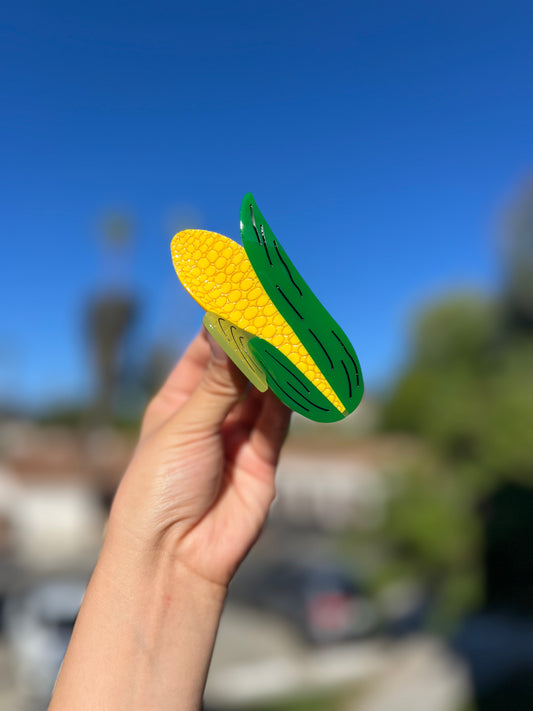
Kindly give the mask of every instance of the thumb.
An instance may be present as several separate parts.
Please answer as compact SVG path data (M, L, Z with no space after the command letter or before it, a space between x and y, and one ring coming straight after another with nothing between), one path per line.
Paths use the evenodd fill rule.
M248 381L233 363L210 334L206 333L206 337L210 347L210 356L203 376L198 386L180 412L180 418L189 424L204 426L206 429L217 428L223 423L228 413L239 400L246 389Z

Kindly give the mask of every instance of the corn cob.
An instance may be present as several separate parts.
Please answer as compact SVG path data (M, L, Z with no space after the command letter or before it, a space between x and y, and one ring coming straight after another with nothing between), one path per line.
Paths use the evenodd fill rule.
M284 354L298 369L340 412L344 411L343 405L314 361L293 330L272 302L258 278L242 246L222 235L202 230L185 230L175 235L172 241L171 250L174 267L183 285L190 294L206 311L218 314L231 323L242 329L267 341Z
M177 234L172 241L171 250L174 267L185 288L206 311L203 323L255 386L262 390L269 387L289 406L311 419L324 422L332 422L343 418L357 407L363 394L363 383L357 355L343 332L306 284L273 234L252 196L247 194L241 206L241 231L243 247L224 236L202 230L186 230Z

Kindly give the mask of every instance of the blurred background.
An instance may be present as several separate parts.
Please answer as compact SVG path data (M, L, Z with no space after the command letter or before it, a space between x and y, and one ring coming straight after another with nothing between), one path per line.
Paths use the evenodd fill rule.
M357 412L341 424L321 426L296 417L281 461L276 499L267 527L234 581L218 638L206 694L206 710L331 711L478 711L533 708L533 84L533 6L528 1L395 0L222 2L75 2L22 0L4 9L0 31L2 173L0 318L0 709L23 711L45 709L100 544L110 502L132 451L143 407L201 323L202 312L181 287L170 263L169 240L180 228L201 227L238 239L240 199L250 190L294 263L352 340L367 380L365 398Z

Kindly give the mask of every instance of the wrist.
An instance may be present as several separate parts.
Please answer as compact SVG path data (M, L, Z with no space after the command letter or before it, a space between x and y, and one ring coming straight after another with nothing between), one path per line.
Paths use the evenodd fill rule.
M126 529L112 514L109 520L103 545L97 567L100 575L112 579L114 586L128 596L132 586L152 597L168 596L173 589L202 600L218 609L223 606L227 592L227 586L201 575L183 561L179 554L180 544L173 541L172 536L156 532L150 534L133 532L131 527Z
M168 511L169 507L165 502L168 494L160 483L153 489L148 489L144 497L132 497L129 482L124 478L114 501L109 520L106 535L105 548L115 551L113 557L123 560L132 560L131 568L150 569L156 563L181 569L191 580L197 578L199 586L212 589L214 597L225 597L230 582L238 566L256 537L263 522L260 515L246 511L227 525L223 516L216 516L217 512L208 511L206 515L190 512L190 503L181 501L178 494L175 509L182 507L185 511ZM238 525L243 529L248 528L244 533L232 531ZM219 534L218 528L225 530L223 535ZM136 486L136 494L141 487Z
M97 708L127 709L133 711L156 708L160 711L199 709L211 654L225 597L225 587L204 580L175 560L162 549L123 535L111 521L98 562L88 587L58 681L50 709L59 710L76 708L81 711Z

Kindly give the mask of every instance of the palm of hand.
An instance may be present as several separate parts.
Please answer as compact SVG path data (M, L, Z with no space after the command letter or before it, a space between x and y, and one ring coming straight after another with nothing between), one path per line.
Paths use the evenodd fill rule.
M127 476L145 477L141 519L143 530L165 542L167 549L177 561L205 579L225 586L261 530L274 495L274 474L281 446L286 435L291 413L271 392L262 394L251 388L226 358L209 362L209 345L203 332L195 340L147 410L137 451ZM138 492L138 481L132 490ZM153 476L146 477L147 469Z

